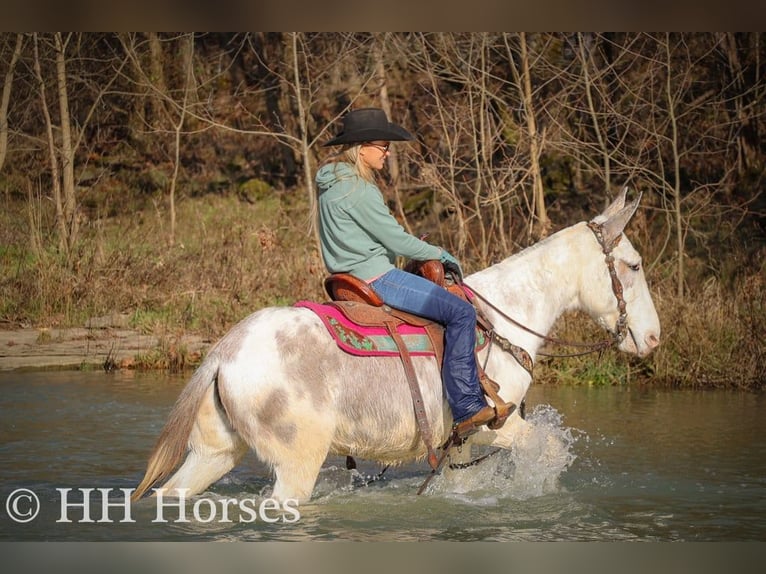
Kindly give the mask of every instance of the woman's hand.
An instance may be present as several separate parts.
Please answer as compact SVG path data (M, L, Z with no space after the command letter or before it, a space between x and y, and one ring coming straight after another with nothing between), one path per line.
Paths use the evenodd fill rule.
M442 264L446 273L451 273L455 275L458 282L462 282L463 278L463 274L462 269L457 259L448 252L442 248L442 252L439 260Z

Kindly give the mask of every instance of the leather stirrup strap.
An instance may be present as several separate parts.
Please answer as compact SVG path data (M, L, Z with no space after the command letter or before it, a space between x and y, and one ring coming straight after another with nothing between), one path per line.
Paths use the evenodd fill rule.
M426 413L421 391L410 355L405 343L396 329L397 321L391 320L391 321L386 320L384 324L399 350L406 376L411 392L415 414L417 424L428 453L428 461L431 468L435 470L439 465L438 459L432 445L432 434Z
M499 385L490 379L484 372L480 371L480 384L485 394L491 398L494 404L494 408L497 416L496 419L488 424L489 429L497 430L502 427L506 420L516 409L516 405L512 402L507 402L502 399L499 394Z

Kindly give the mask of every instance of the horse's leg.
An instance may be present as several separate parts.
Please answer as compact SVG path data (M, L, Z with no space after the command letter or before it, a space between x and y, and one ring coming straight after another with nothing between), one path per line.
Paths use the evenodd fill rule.
M327 455L330 440L326 440L324 445L312 444L309 449L296 453L291 450L280 457L279 462L274 465L274 469L276 477L272 497L280 501L294 499L300 502L307 502L310 498L322 465Z
M514 413L508 420L502 428L495 431L490 430L476 433L469 438L473 440L475 444L481 444L509 450L515 450L516 456L529 457L551 461L565 461L569 459L569 451L570 445L557 433L541 431L531 423Z
M273 468L276 478L273 489L272 498L281 501L293 499L304 503L309 500L322 465L327 456L332 437L331 422L325 419L318 413L307 413L299 406L287 406L280 417L283 422L272 425L258 424L252 417L238 428L241 435L259 457Z
M304 502L309 500L322 464L327 456L335 427L333 411L326 402L323 407L315 403L315 396L308 392L304 392L303 380L287 378L274 364L267 383L253 385L253 381L234 372L229 376L219 376L222 401L241 439L254 450L260 460L272 467L276 476L272 497L280 501L292 499ZM261 392L247 391L254 386L267 387ZM280 380L292 380L289 384L279 384ZM326 389L318 392L324 396Z
M530 430L530 426L529 422L521 418L516 411L511 415L500 429L496 430L491 430L484 426L481 430L469 436L467 443L472 444L497 447L510 450L514 445L524 434Z
M189 451L183 464L163 486L163 494L168 495L180 494L182 489L184 495L191 496L201 492L228 472L239 462L247 450L247 445L232 428L217 396L216 385L211 385L207 390L197 415L188 443Z

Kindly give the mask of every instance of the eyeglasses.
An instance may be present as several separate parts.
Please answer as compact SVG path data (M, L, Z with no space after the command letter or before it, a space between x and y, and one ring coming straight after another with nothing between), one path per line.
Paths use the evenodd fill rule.
M380 150L384 153L388 152L390 147L390 143L384 144L366 143L365 145L369 146L374 147Z

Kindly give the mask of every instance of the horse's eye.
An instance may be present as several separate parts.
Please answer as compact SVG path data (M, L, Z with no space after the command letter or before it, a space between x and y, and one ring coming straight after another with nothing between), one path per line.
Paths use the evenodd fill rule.
M630 264L629 267L632 271L637 272L640 270L641 264L639 263L635 263L637 264Z

